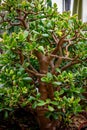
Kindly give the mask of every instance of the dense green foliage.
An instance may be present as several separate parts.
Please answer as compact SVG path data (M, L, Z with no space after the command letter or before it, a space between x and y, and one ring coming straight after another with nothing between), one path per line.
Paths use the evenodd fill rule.
M28 106L34 109L38 106L44 106L48 112L46 113L46 117L51 117L54 119L64 120L65 122L69 122L72 115L77 113L81 111L82 107L80 103L82 96L83 91L86 91L82 88L87 85L87 80L86 82L87 74L87 33L83 31L85 24L78 20L76 15L70 17L70 12L65 12L62 14L58 14L56 4L51 8L47 6L42 0L5 0L0 7L0 30L2 30L0 36L2 39L0 43L1 47L3 51L3 54L0 54L0 112L4 109L12 110L19 106L23 107ZM49 95L44 99L41 98L43 94L39 91L40 87L40 82L44 83L46 84L47 92L50 88L50 84L52 87L55 94L52 100ZM44 63L48 65L47 71L43 72L41 67ZM41 60L42 57L42 62Z

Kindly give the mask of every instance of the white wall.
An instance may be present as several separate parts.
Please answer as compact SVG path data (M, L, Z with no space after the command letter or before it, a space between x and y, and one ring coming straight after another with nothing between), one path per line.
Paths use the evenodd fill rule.
M82 18L83 22L87 22L87 0L83 0L83 17Z
M53 5L55 3L57 3L58 8L58 12L62 13L62 0L52 0Z
M58 10L61 14L63 10L63 0L52 0L53 5L55 3L57 3L58 9ZM73 0L71 0L71 9L72 11L73 1Z
M83 9L82 18L83 22L87 22L87 0L83 0ZM63 8L62 4L63 0L52 0L52 3L57 3L58 7L58 10L61 14L63 10ZM73 4L73 0L71 0L71 14L72 12Z

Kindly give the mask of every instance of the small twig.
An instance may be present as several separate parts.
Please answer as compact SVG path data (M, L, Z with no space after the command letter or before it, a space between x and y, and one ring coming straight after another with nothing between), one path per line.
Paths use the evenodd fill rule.
M69 53L68 48L72 45L74 44L70 42L72 41L68 40L68 44L69 43L66 47L66 57L70 56L69 55Z
M20 57L20 61L21 65L23 64L24 60L24 55L23 55L21 50L18 49L16 52L19 56Z
M59 52L60 45L61 47L64 42L64 38L65 40L66 35L63 35L59 41L58 42L57 46L56 47L51 54L53 54L53 55L57 54L58 50Z
M38 72L31 64L29 65L32 70L36 73L38 73Z
M52 32L52 36L56 44L58 44L59 40L55 34L53 33Z
M65 60L71 60L72 62L73 59L66 56L64 57L65 56L60 56L51 54L50 56L54 58L61 58Z
M76 36L73 37L69 39L64 39L64 42L67 42L72 41L76 39Z
M10 25L13 26L18 26L22 24L20 22L16 23L14 23L10 22Z

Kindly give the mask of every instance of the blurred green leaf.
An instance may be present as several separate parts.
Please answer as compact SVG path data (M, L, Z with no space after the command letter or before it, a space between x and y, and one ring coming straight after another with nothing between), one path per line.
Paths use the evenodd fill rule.
M23 80L26 81L30 81L31 83L32 79L31 77L24 77Z
M37 106L38 105L36 101L32 104L32 108L35 109Z
M42 106L46 104L46 102L42 100L39 100L39 103L36 105L41 106Z
M25 30L23 35L25 39L26 37L27 39L29 32Z
M48 110L52 112L54 111L54 108L52 106L48 106Z
M52 83L54 86L59 86L63 83L59 82L56 82L56 81Z

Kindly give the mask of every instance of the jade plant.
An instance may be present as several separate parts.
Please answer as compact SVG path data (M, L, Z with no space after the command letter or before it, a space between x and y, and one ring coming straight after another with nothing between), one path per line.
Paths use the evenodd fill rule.
M72 116L79 113L83 108L80 103L82 96L83 91L83 86L87 85L86 79L87 75L87 34L84 30L85 24L82 23L82 21L78 20L76 15L71 16L69 12L65 12L61 14L57 11L57 5L55 4L51 7L47 5L46 1L42 0L5 0L1 1L0 10L0 47L2 51L2 54L0 54L0 111L5 110L12 110L20 106L22 107L26 107L30 109L36 113L35 116L37 120L41 130L45 130L46 129L50 130L54 130L59 123L63 121L65 124L69 123Z

